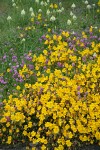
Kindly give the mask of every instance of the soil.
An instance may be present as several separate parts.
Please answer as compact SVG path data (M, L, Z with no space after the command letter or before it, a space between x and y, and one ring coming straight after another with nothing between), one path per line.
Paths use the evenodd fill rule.
M72 149L74 150L100 150L100 146L96 145L85 145L81 147L76 147ZM25 145L18 145L14 147L13 145L13 147L9 146L0 146L0 150L26 150L26 149ZM41 148L37 149L37 150L41 150L39 149Z

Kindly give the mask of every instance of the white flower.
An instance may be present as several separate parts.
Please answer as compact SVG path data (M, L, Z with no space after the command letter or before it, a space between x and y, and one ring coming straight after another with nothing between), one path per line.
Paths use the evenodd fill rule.
M50 21L52 21L52 22L56 20L55 16L51 16Z
M75 33L73 30L72 34L74 35Z
M50 14L50 10L48 8L46 14L49 15Z
M61 11L64 11L64 7L63 8L62 6Z
M35 0L35 1L38 5L39 1L39 0Z
M31 6L29 9L30 12L33 12L33 8Z
M97 29L99 27L96 26L93 28Z
M21 41L22 43L26 41L24 37Z
M87 9L91 9L91 5L87 5Z
M31 17L35 17L35 16L34 12L31 12Z
M16 5L16 3L13 3L12 6L15 7Z
M95 53L94 52L93 57L96 57L98 55Z
M71 7L74 8L77 6L73 3Z
M38 12L42 12L41 8L40 10L39 8Z
M74 15L73 14L73 19L76 20L78 18Z
M44 2L42 0L40 4L42 7L44 4Z
M70 16L73 16L74 15L72 11L70 12Z
M91 4L93 5L94 8L95 6L95 4Z
M58 9L57 12L60 13L63 11L60 9Z
M44 6L47 6L48 5L45 1L44 4Z
M67 21L67 25L71 25L72 21L71 23L71 20L68 19Z
M84 2L87 6L88 2L88 1L87 0Z
M7 18L7 22L8 21L12 20L11 16L8 16Z
M25 15L25 11L24 8L21 12L21 16L24 16Z
M49 1L51 0L47 0L47 3L51 2Z

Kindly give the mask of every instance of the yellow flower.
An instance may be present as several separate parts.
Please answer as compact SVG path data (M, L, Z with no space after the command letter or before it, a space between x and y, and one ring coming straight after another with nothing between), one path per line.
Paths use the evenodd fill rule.
M24 129L23 134L25 136L28 134Z
M8 74L10 72L10 68L8 68L7 70Z
M10 126L10 122L7 122L6 125L8 128Z
M46 150L46 146L44 145L42 145L41 150Z
M57 134L59 131L59 127L58 126L54 126L54 130L53 128L54 134Z
M66 145L69 147L71 147L72 144L70 140L66 140Z
M3 126L2 131L5 132L6 130L5 126L4 128Z
M7 144L11 144L12 140L12 138L13 137L9 136L8 135Z
M32 126L32 122L29 122L28 125L29 128L33 127Z
M36 132L34 131L33 132L32 130L31 135L33 138L36 134Z
M20 86L17 86L16 89L19 90L21 89Z

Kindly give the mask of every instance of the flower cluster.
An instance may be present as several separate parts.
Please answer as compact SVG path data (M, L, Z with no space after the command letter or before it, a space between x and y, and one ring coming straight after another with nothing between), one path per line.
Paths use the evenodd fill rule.
M90 4L87 0L83 2L83 8L82 12L83 18L80 18L83 22L80 21L78 15L76 15L79 10L77 7L78 3L72 4L70 10L72 11L68 11L68 17L66 16L66 21L65 26L67 26L67 31L63 26L62 22L64 13L64 9L61 2L57 4L48 0L45 1L35 0L33 5L27 9L23 5L24 1L12 0L13 11L19 16L21 16L21 21L20 25L16 27L17 33L14 39L10 39L9 42L5 42L3 48L2 55L0 57L2 73L0 73L0 144L8 144L25 143L26 145L30 145L30 150L39 149L43 150L50 149L58 150L73 149L77 144L85 142L86 143L96 143L100 145L100 72L100 28L94 24L87 27L85 31L80 31L81 24L84 29L84 19L85 19L88 24L88 17L91 15L91 20L99 16L95 16L96 4ZM12 16L8 15L7 19L11 32L14 21L13 14ZM79 20L80 23L79 32L75 30ZM100 0L98 2L98 9L100 5ZM60 24L62 28L60 29Z
M41 149L50 149L54 147L54 149L65 149L72 146L73 147L76 141L89 142L91 143L100 141L100 108L99 110L100 102L100 91L99 87L100 81L100 57L99 55L100 43L92 42L88 47L84 46L84 42L79 39L78 41L74 34L71 40L71 36L69 32L63 31L59 34L54 33L53 35L49 34L45 36L46 38L43 43L44 48L42 53L39 55L34 54L31 59L34 67L31 71L28 67L26 63L19 71L20 75L24 81L23 87L17 86L15 92L9 95L8 101L4 100L0 105L1 109L0 128L0 136L2 140L2 143L13 144L17 142L28 142L32 143L33 147L41 147ZM29 75L29 78L33 78L34 82L31 80L27 80L26 75ZM84 41L87 35L82 32L82 36L84 36ZM73 45L70 45L70 40L73 41Z

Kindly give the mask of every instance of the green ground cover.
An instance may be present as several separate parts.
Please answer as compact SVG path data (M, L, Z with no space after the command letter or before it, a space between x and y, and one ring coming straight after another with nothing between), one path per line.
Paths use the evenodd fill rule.
M42 150L47 149L61 150L74 148L74 146L84 143L92 143L100 144L100 101L100 26L100 1L96 0L90 0L86 1L78 0L49 0L45 1L31 0L0 0L0 75L0 144L6 144L10 145L20 143L31 144L30 149L36 149L37 147Z

